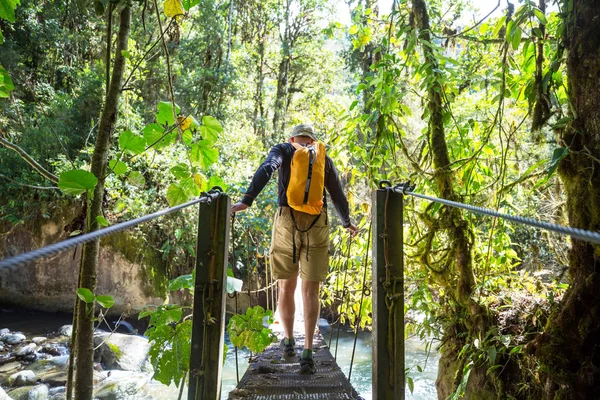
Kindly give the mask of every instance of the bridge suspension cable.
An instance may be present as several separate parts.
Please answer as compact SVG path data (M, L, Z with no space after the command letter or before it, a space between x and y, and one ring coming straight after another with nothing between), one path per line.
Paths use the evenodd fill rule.
M82 244L87 243L108 235L131 228L154 219L170 214L199 203L209 203L213 200L217 199L223 192L221 188L216 187L206 193L202 193L198 198L185 203L150 214L101 229L75 237L38 249L5 259L0 261L0 268L4 268L18 266L34 261L40 258L51 256Z
M511 221L516 223L546 230L561 234L570 236L577 239L593 243L600 244L600 233L561 225L537 220L530 218L503 213L494 210L430 196L419 193L413 191L415 187L408 182L399 184L392 186L389 181L382 181L379 186L383 189L388 189L400 194L407 195L442 204L452 207L463 209L471 212L486 215Z

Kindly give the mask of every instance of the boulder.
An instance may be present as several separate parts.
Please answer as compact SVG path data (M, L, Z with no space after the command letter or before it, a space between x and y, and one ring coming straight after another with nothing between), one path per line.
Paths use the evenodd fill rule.
M34 353L37 346L33 343L29 344L24 344L16 348L13 352L15 356L19 357L23 357L30 354Z
M16 388L9 391L8 394L9 398L13 399L14 400L28 400L28 395L33 386L24 386L22 387Z
M15 345L21 343L26 339L25 335L24 335L20 333L10 333L2 337L2 340L6 343L10 345Z
M71 325L64 325L59 329L59 333L62 335L69 337L73 336L72 335L73 326Z
M13 361L0 366L0 374L9 373L11 373L17 370L18 370L21 365L19 362Z
M0 330L0 339L4 336L10 333L10 330L7 328L3 328L1 329Z
M150 344L147 339L139 336L128 335L115 333L100 333L94 336L94 345L96 349L94 356L95 361L103 364L106 369L111 369L138 372L152 372L152 367L148 355Z
M17 387L30 385L36 382L36 376L34 372L30 370L24 370L15 373L9 377L8 381L8 385L11 386Z
M37 345L39 345L47 341L47 338L45 337L34 337L31 341Z
M11 400L11 399L5 391L0 386L0 400Z
M123 371L112 371L108 378L97 387L94 393L94 398L101 400L124 400L130 398L144 398L138 396L143 387L147 385L150 380L150 376L142 373L134 373Z
M46 385L42 384L34 387L29 391L28 396L28 400L47 400L49 396L49 387Z

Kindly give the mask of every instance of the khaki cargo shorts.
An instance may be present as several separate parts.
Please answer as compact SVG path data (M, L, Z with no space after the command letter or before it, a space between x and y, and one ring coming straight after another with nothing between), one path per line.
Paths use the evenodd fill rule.
M270 258L272 274L275 279L290 279L300 275L302 280L311 281L324 281L328 275L329 255L329 229L326 212L322 212L313 227L306 232L302 232L298 230L306 230L313 222L317 216L304 213L294 210L294 218L298 229L294 228L290 207L279 207L275 215L270 252ZM294 240L296 245L296 252L295 263L293 249Z

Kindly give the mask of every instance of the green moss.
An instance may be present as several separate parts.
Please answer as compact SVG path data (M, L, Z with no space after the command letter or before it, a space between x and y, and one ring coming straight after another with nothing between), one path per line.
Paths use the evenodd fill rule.
M108 343L107 341L107 345L111 350L114 354L117 360L120 360L123 354L122 350L116 345L112 343Z
M118 252L127 260L143 267L143 275L140 280L149 283L142 288L145 295L151 297L166 297L168 282L167 266L158 250L150 246L143 238L135 236L130 232L125 231L110 235L102 239L102 245L111 247Z

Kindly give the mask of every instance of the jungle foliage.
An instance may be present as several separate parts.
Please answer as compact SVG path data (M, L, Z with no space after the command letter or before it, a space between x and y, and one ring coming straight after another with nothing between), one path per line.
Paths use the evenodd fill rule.
M0 0L0 196L0 220L16 225L29 218L31 205L69 195L86 204L86 230L92 230L184 202L215 185L223 186L234 198L244 191L253 172L272 144L285 140L287 130L296 123L312 121L325 142L345 184L354 218L362 233L350 242L330 211L333 249L330 275L322 290L323 313L356 329L370 329L372 304L364 289L370 285L370 192L380 180L412 181L419 192L510 213L597 231L599 227L598 163L600 159L600 89L597 78L600 55L597 2L590 0L525 1L488 4L496 12L471 20L473 5L467 0L396 0L384 13L373 0L349 1L350 23L337 22L333 11L344 6L324 0L213 0L119 1L71 2ZM439 398L583 399L599 392L598 247L545 232L406 197L405 261L407 333L439 345L442 356L437 385ZM276 208L276 182L271 182L253 207L235 219L230 270L255 288L263 285L272 216ZM153 357L158 380L179 383L186 371L185 339L192 327L181 306L173 304L154 310L148 335L156 338ZM138 229L170 264L169 278L189 274L194 266L195 210ZM256 349L271 340L258 321L269 314L252 307L229 323L238 345ZM132 20L126 38L119 37L127 8ZM94 293L93 280L80 286ZM97 146L102 134L107 139L103 150ZM173 291L187 288L177 283Z

